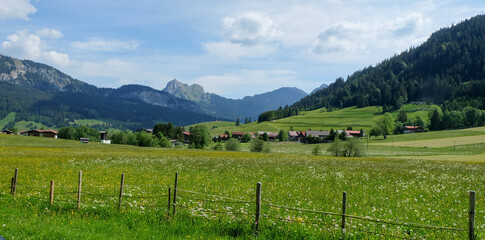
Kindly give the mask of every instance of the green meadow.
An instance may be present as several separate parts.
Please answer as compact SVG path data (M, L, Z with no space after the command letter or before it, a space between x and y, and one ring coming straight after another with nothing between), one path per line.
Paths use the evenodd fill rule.
M237 131L244 132L255 132L259 131L278 132L281 128L288 131L291 127L296 131L302 131L310 129L315 130L346 129L350 126L355 130L361 129L368 131L372 128L377 118L382 115L382 110L380 107L373 106L362 108L352 107L336 110L329 112L324 108L311 111L302 111L299 115L277 120L270 122L243 124L240 126L236 127L234 122L214 122L204 123L211 129L211 133L215 135L224 133L226 131L233 132ZM418 116L422 118L424 122L428 122L428 111L429 105L423 104L407 104L400 109L391 113L395 119L400 111L405 111L410 119Z
M389 136L387 140L376 138L362 139L364 146L368 147L367 156L360 158L335 158L325 153L320 156L310 155L315 145L281 142L270 143L271 153L251 153L245 144L240 152L206 150L145 148L120 145L105 145L97 143L82 144L76 141L32 137L0 135L0 209L9 210L0 212L0 234L7 239L232 239L375 239L385 238L438 239L463 239L467 237L468 219L468 193L471 189L477 193L476 228L479 238L485 236L485 163L485 144L476 142L450 146L401 146L400 143L412 142L415 134ZM423 140L485 136L485 128L423 133L418 136ZM254 231L255 195L257 181L262 183L262 215L257 236ZM177 214L172 216L168 210L168 187L173 189L175 172L179 172ZM341 216L324 213L341 213L343 191L347 192L347 214L365 218L347 218L345 235L340 230ZM18 190L15 198L10 195L10 182L15 168L19 168ZM76 210L78 171L83 171L81 208ZM121 209L118 209L121 173L125 174L125 185ZM55 194L53 206L48 203L50 180L55 180ZM329 144L319 144L324 152ZM443 226L454 230L433 229Z

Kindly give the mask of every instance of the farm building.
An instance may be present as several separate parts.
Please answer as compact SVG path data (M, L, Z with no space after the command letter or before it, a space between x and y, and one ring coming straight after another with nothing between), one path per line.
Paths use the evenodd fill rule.
M299 134L298 131L288 131L288 140L291 141L297 141L300 139L298 138Z
M231 134L233 138L241 139L244 134L243 132L232 132Z
M189 142L190 144L190 132L183 132L184 139L184 143L188 144Z
M420 126L405 126L403 130L404 130L404 133L417 133L424 132L424 127Z
M100 141L101 143L110 144L111 142L112 141L108 139L108 133L105 131L100 131Z
M347 133L347 137L353 137L360 138L365 136L365 132L363 130L362 133L359 129L359 131L355 130L356 131L352 130L347 130L346 133Z
M58 132L54 130L29 130L27 131L23 131L19 133L20 135L29 136L35 136L39 137L40 136L44 137L55 138L57 139Z
M3 134L14 135L14 132L9 130L4 130L0 132L0 134Z

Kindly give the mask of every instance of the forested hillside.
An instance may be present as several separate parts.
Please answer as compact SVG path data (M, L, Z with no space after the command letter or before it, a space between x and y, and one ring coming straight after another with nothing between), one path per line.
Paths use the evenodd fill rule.
M485 109L485 15L480 15L453 26L440 30L432 34L430 38L419 47L412 48L375 66L370 66L349 76L346 80L339 78L327 88L318 91L300 100L287 109L266 112L260 115L260 120L265 121L290 116L303 109L315 109L324 107L328 109L355 106L361 107L370 106L382 106L386 109L392 107L400 108L404 103L416 101L424 101L441 105L444 110L461 110L468 105L475 108Z

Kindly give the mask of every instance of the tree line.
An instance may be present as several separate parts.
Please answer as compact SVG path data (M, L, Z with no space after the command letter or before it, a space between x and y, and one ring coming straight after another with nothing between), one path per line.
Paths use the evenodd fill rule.
M301 110L312 110L324 107L330 110L335 108L377 106L382 106L386 109L399 109L406 103L417 101L439 104L446 104L447 111L460 111L467 106L478 109L484 109L485 105L485 67L485 15L479 15L449 28L445 28L433 33L429 39L419 47L413 48L384 61L374 67L370 66L348 76L346 80L339 78L327 87L303 98L291 106L284 112L277 110L262 113L259 120L268 121L289 116Z

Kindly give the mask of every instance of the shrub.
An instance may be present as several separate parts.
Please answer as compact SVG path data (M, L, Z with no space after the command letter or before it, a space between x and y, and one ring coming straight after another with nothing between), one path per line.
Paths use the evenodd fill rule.
M214 150L218 151L222 151L223 149L223 145L221 143L217 143L214 147Z
M312 153L313 155L317 156L321 155L321 147L318 145L317 145L313 148Z
M159 146L163 148L171 148L172 146L172 145L171 141L167 138L163 136L162 136L160 140L158 142Z
M328 152L334 156L339 157L344 155L344 150L343 145L339 139L337 137L327 150L327 152Z
M250 144L250 151L253 152L263 152L264 144L265 143L264 140L258 139L253 139Z
M345 156L350 157L360 157L364 155L364 147L362 143L359 139L355 138L350 138L349 140L345 142L344 147L345 152Z
M342 156L349 157L357 157L364 156L365 154L364 147L360 139L354 138L350 138L344 143L336 139L326 151L330 153L334 156L338 157Z
M227 141L225 148L228 151L239 151L240 147L240 143L239 140L232 138L231 139Z
M245 143L251 141L252 137L251 134L247 133L246 133L242 136L241 141L241 143Z

